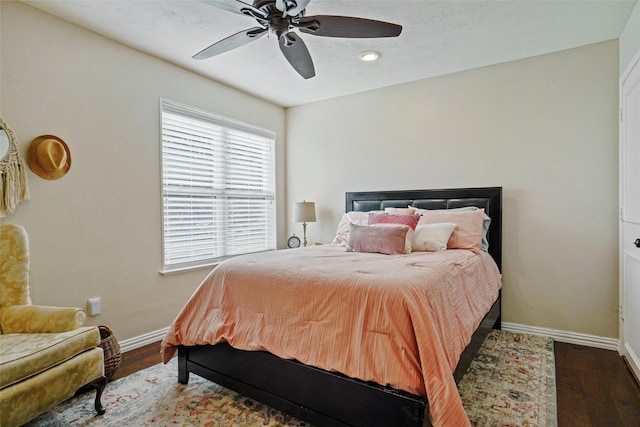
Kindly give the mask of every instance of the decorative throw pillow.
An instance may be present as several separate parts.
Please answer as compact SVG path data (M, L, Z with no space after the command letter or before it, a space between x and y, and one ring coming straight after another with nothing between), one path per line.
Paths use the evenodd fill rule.
M412 215L416 213L416 209L411 207L407 208L389 207L385 208L385 213L389 214L404 215Z
M346 252L366 252L388 254L404 254L411 252L411 240L413 235L413 231L410 226L399 224L383 224L371 226L352 224L346 246ZM407 241L408 243L408 252L407 251Z
M371 211L367 212L359 211L351 211L342 215L342 217L337 227L336 234L332 243L345 244L348 240L350 228L350 224L353 223L361 225L367 225L369 215L382 213L382 211Z
M456 227L456 224L452 223L437 223L433 224L418 225L413 235L412 242L412 251L441 251L447 249L447 244L451 235Z
M448 248L453 249L480 249L482 240L483 231L484 209L466 211L462 210L425 210L420 218L419 224L452 223L457 225L448 242Z
M420 215L406 215L388 214L373 214L368 217L368 225L383 224L403 224L408 226L415 230L418 223L420 219Z
M488 239L488 231L491 223L491 219L485 212L484 216L483 225L483 231L481 247L484 252L488 251L489 244ZM454 211L458 211L479 210L480 208L473 206L468 206L464 207L455 208L447 209L442 209L450 212ZM430 211L432 212L436 210L427 210L418 208L414 208L416 210L416 214L420 214L421 215ZM412 208L410 205L409 208Z

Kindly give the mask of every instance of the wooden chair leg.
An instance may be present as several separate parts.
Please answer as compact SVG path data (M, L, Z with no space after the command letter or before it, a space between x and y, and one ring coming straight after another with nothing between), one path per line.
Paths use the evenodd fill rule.
M96 389L95 408L98 415L102 415L107 411L102 405L101 400L102 394L106 385L108 381L106 377L102 376L93 381L86 386Z

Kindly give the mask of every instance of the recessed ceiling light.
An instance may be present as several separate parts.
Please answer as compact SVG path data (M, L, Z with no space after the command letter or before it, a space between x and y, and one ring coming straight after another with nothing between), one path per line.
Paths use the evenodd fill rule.
M359 54L359 59L362 61L369 62L374 61L380 58L381 54L380 52L371 50L369 51L365 51Z

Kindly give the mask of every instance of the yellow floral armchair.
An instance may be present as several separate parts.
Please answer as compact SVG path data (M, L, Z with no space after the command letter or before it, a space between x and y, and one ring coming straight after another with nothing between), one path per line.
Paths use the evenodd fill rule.
M78 389L88 386L96 389L95 410L101 416L105 411L101 403L101 396L107 381L104 375L104 351L99 347L100 335L97 327L83 327L86 313L78 308L69 308L38 306L31 303L29 284L30 261L27 235L23 227L11 224L0 225L0 427L19 426L73 396Z

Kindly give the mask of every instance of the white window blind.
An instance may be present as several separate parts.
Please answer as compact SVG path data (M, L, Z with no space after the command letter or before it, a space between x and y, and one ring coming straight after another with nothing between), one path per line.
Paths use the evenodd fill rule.
M273 133L228 119L162 100L161 105L162 137L163 238L163 270L168 271L213 264L226 257L247 253L276 249L275 214L275 156L274 151L275 137Z

